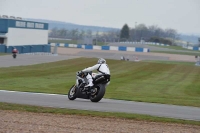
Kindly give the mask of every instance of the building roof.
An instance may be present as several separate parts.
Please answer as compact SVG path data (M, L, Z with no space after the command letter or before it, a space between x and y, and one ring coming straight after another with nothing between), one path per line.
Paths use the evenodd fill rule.
M37 22L33 21L19 20L15 19L1 18L0 19L0 33L6 33L8 32L8 28L16 28L31 29L35 29L44 30L48 30L48 23Z

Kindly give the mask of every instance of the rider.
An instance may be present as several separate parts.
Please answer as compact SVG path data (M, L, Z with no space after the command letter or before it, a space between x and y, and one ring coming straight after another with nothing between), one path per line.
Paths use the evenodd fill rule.
M13 55L15 53L18 53L18 51L15 47L12 51Z
M102 58L100 58L97 63L97 64L91 67L86 68L81 71L82 72L88 72L88 75L87 73L86 77L89 83L87 83L89 84L84 87L89 89L90 92L92 86L94 85L93 83L93 79L91 74L90 72L94 70L97 70L99 73L95 76L99 75L103 75L101 74L106 75L110 75L110 71L108 65L106 64L106 60ZM107 84L108 85L110 82L107 83Z

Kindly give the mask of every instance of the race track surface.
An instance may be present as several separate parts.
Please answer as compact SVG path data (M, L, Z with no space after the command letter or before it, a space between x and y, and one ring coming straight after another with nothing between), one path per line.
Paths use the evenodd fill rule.
M96 111L109 112L122 112L127 113L144 114L154 116L172 118L188 120L191 120L200 121L200 108L193 107L179 106L172 105L158 104L150 103L136 102L119 100L103 99L99 102L98 103L94 103L88 100L82 99L77 99L73 101L68 100L68 99L67 95L46 94L40 93L39 93L17 92L0 90L0 102L15 103L19 104L34 105L46 107L63 108L73 109L86 110Z
M8 55L0 56L0 67L4 67L19 66L24 66L37 64L53 62L58 61L70 59L79 57L77 56L72 56L60 55L56 56L50 55L32 55L18 54L16 59L13 58L12 55Z

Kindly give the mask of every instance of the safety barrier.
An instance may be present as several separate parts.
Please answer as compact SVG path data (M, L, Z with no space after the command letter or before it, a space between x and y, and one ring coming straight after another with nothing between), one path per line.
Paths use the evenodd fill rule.
M169 45L160 43L150 42L121 42L119 43L126 44L141 44L152 45L165 46L171 46Z
M12 53L12 51L15 47L21 55L22 52L23 53L28 53L43 52L51 52L51 48L50 45L45 44L43 45L26 45L16 46L12 46L0 45L0 52L5 53Z
M31 53L23 53L21 54L28 55L41 55L54 56L58 56L58 54L56 54L48 52L35 52Z
M187 46L183 45L182 48L193 50L198 51L200 50L200 47L196 46Z
M2 44L0 44L0 53L5 53L6 49L6 46Z
M126 51L141 52L149 52L151 51L147 48L134 47L118 46L103 46L89 45L83 44L85 45L79 44L72 44L56 43L52 43L49 45L53 46L64 47L76 48L80 48L90 50L107 50L122 51Z

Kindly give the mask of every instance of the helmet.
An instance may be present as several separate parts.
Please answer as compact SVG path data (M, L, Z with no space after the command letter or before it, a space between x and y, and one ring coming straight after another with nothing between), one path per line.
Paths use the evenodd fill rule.
M102 58L100 58L97 63L100 64L105 64L106 62L106 60Z

